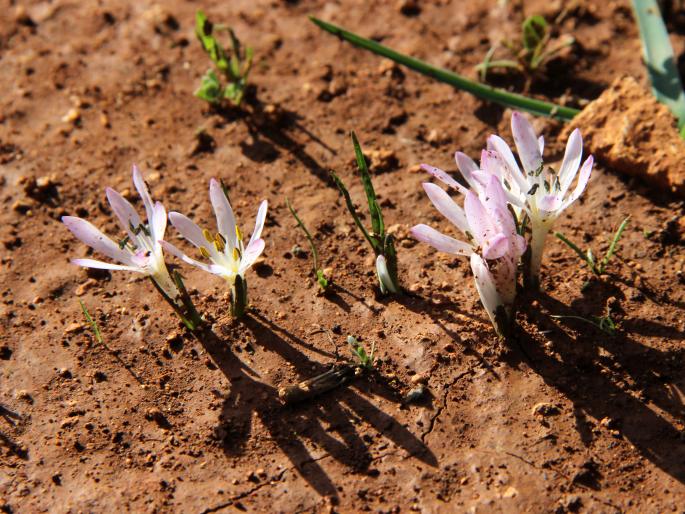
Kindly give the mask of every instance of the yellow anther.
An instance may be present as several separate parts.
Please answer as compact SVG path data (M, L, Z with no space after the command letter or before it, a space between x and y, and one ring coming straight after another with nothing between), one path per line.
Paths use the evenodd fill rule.
M237 225L235 226L237 239L238 241L242 241L243 239L242 233L241 232L238 226Z
M207 241L207 242L211 243L215 240L214 239L211 235L211 234L207 229L203 229L203 235Z
M204 247L200 247L199 249L202 256L203 256L206 258L211 258L209 251Z
M240 252L239 252L238 248L234 248L233 251L233 257L234 261L235 261L239 260L240 256Z
M223 253L225 246L223 238L220 234L217 233L214 239L214 246L218 252Z

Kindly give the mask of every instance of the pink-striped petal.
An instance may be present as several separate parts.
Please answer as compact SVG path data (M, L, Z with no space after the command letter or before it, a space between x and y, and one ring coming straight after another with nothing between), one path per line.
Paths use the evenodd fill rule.
M539 169L542 164L542 158L537 137L531 125L521 112L513 112L511 120L511 126L514 139L520 159L526 173L528 174Z
M236 231L236 221L234 213L228 199L224 193L220 183L213 178L210 181L210 198L216 217L218 230L227 240L229 251L236 247L237 236Z
M89 222L80 218L71 216L63 216L62 221L72 234L88 246L112 259L120 262L126 265L132 265L131 257L130 253L120 248L118 244L113 241L93 225Z
M423 187L431 201L437 210L459 229L464 232L468 230L468 224L463 209L457 205L447 193L443 189L436 185L431 183L422 183Z
M443 234L431 227L424 224L420 224L411 228L410 232L414 238L433 247L438 250L449 254L469 256L473 252L473 247L469 244L455 239Z

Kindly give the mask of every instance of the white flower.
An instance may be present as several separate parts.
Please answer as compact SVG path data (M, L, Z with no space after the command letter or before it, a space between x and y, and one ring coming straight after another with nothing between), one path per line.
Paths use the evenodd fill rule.
M516 292L516 269L519 258L526 249L525 239L516 232L516 226L512 215L507 208L507 199L501 183L496 176L473 170L472 179L477 182L479 194L464 188L446 174L435 168L426 167L432 174L465 194L464 208L459 207L443 189L433 183L424 183L423 187L436 209L465 234L469 241L461 241L441 233L427 225L421 224L412 228L411 233L418 240L426 243L443 252L470 257L471 265L482 302L493 324L501 332L497 322L497 311L504 307L506 315L510 314Z
M562 162L558 171L549 166L544 165L542 155L544 148L544 141L542 137L537 137L531 125L521 113L515 111L512 115L511 126L514 140L523 169L522 172L509 146L497 134L488 137L487 150L482 154L480 168L489 173L496 175L501 180L507 194L507 198L518 214L523 210L528 216L531 223L531 257L530 278L534 284L539 284L539 274L546 237L551 230L555 221L566 208L579 198L587 186L593 166L593 157L590 155L581 166L582 152L582 138L579 130L575 129L570 135ZM460 170L466 176L477 165L464 156L457 160ZM570 189L577 175L576 188Z
M211 178L209 192L211 201L216 217L218 231L214 236L207 230L200 227L183 214L176 212L169 213L169 219L172 224L181 234L187 240L199 249L201 255L210 261L206 264L188 256L166 240L161 242L165 249L183 261L208 272L223 277L233 288L237 276L244 277L244 273L252 266L264 249L265 243L261 236L267 212L267 200L262 201L258 211L255 227L250 240L245 247L242 235L236 223L233 211L220 183Z
M122 242L116 243L88 221L77 217L69 216L62 217L63 224L82 242L120 264L115 264L87 258L71 260L75 264L85 267L103 269L132 271L151 277L170 299L176 301L179 297L179 292L166 267L162 249L158 241L163 238L166 226L166 211L161 202L153 203L148 189L138 168L134 164L132 174L135 187L143 201L148 224L143 223L135 209L126 199L113 189L106 187L106 195L113 212L128 235Z

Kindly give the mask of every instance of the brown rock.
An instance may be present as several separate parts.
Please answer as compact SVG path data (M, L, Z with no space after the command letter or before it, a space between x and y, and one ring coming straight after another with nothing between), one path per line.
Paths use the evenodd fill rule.
M586 151L593 154L597 159L616 171L641 178L651 186L670 190L681 196L685 196L685 141L679 136L676 120L666 106L657 102L654 96L631 77L617 78L595 101L588 104L565 129L566 137L575 127L581 130Z

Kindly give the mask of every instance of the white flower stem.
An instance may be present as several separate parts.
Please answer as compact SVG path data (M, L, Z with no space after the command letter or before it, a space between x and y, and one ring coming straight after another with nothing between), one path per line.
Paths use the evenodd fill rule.
M530 257L530 264L528 278L528 284L531 288L538 289L540 285L540 274L541 266L545 243L550 229L550 224L543 222L533 222L531 229L532 234L530 248L531 252Z

